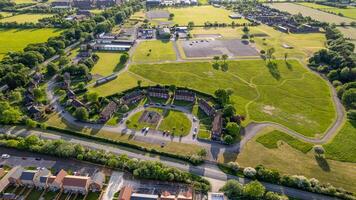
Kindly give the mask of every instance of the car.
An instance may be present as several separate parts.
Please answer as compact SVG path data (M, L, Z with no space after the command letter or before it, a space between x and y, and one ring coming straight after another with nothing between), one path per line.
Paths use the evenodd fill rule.
M198 132L197 131L197 127L194 128L194 133Z
M197 118L195 117L193 117L193 121L196 122L197 120Z
M26 157L22 157L22 160L27 160L27 158Z
M161 104L159 103L154 104L157 106L161 106Z
M1 158L3 159L7 159L11 157L10 156L9 154L2 154Z
M39 161L43 159L39 157L37 157L36 156L35 160Z
M171 105L172 108L175 108L175 105Z
M165 105L167 104L162 104L163 107L167 106Z
M193 138L195 138L197 134L195 131L193 134Z
M144 107L148 107L150 105L148 104L144 104Z
M150 128L148 127L146 127L145 131L147 134Z
M141 132L145 132L146 128L147 127L145 127L141 129Z

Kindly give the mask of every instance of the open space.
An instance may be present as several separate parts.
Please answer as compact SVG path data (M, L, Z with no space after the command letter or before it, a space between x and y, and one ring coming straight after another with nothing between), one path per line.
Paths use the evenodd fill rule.
M231 13L231 12L225 9L221 8L216 8L212 6L208 5L210 6L197 6L193 7L175 8L168 8L169 12L174 14L173 20L172 20L174 24L177 24L181 26L187 26L189 22L194 22L195 25L204 25L205 22L216 23L214 22L222 23L226 23L231 24L233 21L238 24L247 23L248 21L244 19L232 19L228 17Z
M20 51L24 49L28 44L33 43L39 43L47 41L48 37L56 36L60 34L60 31L56 29L0 29L0 58L2 58L7 52L12 51Z
M316 20L323 22L339 24L343 22L349 24L353 21L356 21L354 20L349 18L343 17L321 11L308 7L305 6L292 3L275 3L271 4L265 4L267 5L274 8L291 13L292 14L296 14L300 13L304 16L308 16Z
M95 75L103 76L107 76L111 74L116 71L120 71L118 70L122 69L123 65L120 64L120 56L123 54L116 52L95 52L99 57L99 59L97 63L94 66L91 71L92 74Z
M158 128L161 131L168 131L172 134L176 136L184 136L188 135L191 129L192 124L191 122L184 113L178 111L170 110L165 110L163 114L163 119L160 124Z
M213 57L213 56L226 54L230 57L245 56L259 56L259 52L253 47L249 44L239 39L222 40L208 39L203 39L199 40L190 40L182 41L181 44L183 47L184 52L186 57L191 58Z
M9 22L25 23L28 22L37 23L40 19L53 16L50 14L19 14L14 16L1 19L0 18L0 22L4 22L2 23Z
M155 40L151 41L144 41L139 43L133 55L132 60L133 62L138 63L148 63L153 62L168 61L172 61L176 59L176 54L173 47L173 43L170 41Z
M299 4L308 7L320 10L327 12L331 12L337 14L337 15L341 14L345 17L352 18L352 19L356 19L356 7L340 8L330 6L322 5L314 3L308 2L301 2L297 4Z

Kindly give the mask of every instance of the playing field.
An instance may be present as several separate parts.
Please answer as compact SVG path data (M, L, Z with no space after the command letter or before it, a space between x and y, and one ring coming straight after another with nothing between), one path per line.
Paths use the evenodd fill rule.
M277 148L267 148L253 139L245 145L243 150L239 155L225 154L219 158L226 162L233 160L238 162L241 166L246 167L250 166L254 167L260 164L272 169L275 169L280 172L292 175L303 175L309 178L317 178L322 183L329 183L337 187L342 187L351 191L356 192L356 174L354 173L356 169L356 164L337 161L326 159L316 159L312 150L306 154L290 146L285 142L281 143Z
M19 14L21 15L17 15L10 17L1 19L0 22L14 22L21 23L30 22L37 23L39 20L40 19L53 16L50 14Z
M160 124L158 128L159 130L164 131L168 131L172 134L176 136L184 136L188 135L191 129L191 122L184 113L178 111L170 110L165 110L164 114L164 118Z
M321 11L308 7L305 6L292 3L276 3L272 4L265 4L268 5L274 8L291 13L292 14L296 14L300 13L304 16L308 16L314 19L319 21L324 22L339 24L342 22L344 22L348 24L355 20L349 18L337 16L338 15L331 14Z
M99 60L98 61L92 69L91 72L94 75L107 76L118 70L122 68L122 65L120 65L120 56L123 54L116 52L94 52L99 56Z
M44 28L42 29L0 29L0 58L2 58L7 52L12 51L20 51L24 49L28 44L33 43L38 43L45 42L50 37L55 36L60 34L60 31L53 29Z
M152 62L171 61L176 60L176 54L173 47L173 43L170 41L152 40L154 41L148 41L140 42L135 51L132 58L132 61L136 63L148 63Z
M247 23L248 21L244 19L232 20L234 19L229 18L229 14L231 14L231 12L225 9L220 8L216 8L212 6L194 6L196 7L174 8L168 8L169 12L174 14L174 16L173 20L174 24L179 24L180 26L184 26L188 25L188 23L192 21L196 25L202 25L206 22L214 23L214 22L231 24L231 22L235 21L235 23Z
M338 8L330 6L322 5L314 3L306 2L300 2L302 3L297 3L299 4L308 7L324 11L329 12L330 12L334 13L338 15L340 12L344 17L353 18L351 19L356 19L356 7L349 7L344 9L342 8Z

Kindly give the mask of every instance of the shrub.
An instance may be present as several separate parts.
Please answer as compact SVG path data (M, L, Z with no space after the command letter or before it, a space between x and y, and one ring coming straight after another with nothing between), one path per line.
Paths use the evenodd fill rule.
M236 162L229 162L228 164L227 162L227 167L231 169L236 172L240 169L240 167L238 163Z
M253 178L255 177L257 172L256 171L254 168L250 167L246 167L243 171L243 173L246 177Z

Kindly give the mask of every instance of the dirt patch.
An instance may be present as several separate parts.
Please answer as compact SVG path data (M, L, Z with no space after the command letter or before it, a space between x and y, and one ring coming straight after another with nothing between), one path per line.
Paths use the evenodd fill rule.
M142 123L157 124L160 120L161 119L161 115L158 113L154 111L149 111L145 110L141 116L140 115L139 122Z
M263 107L263 112L270 115L273 115L273 111L275 110L275 107L268 105L267 105Z

